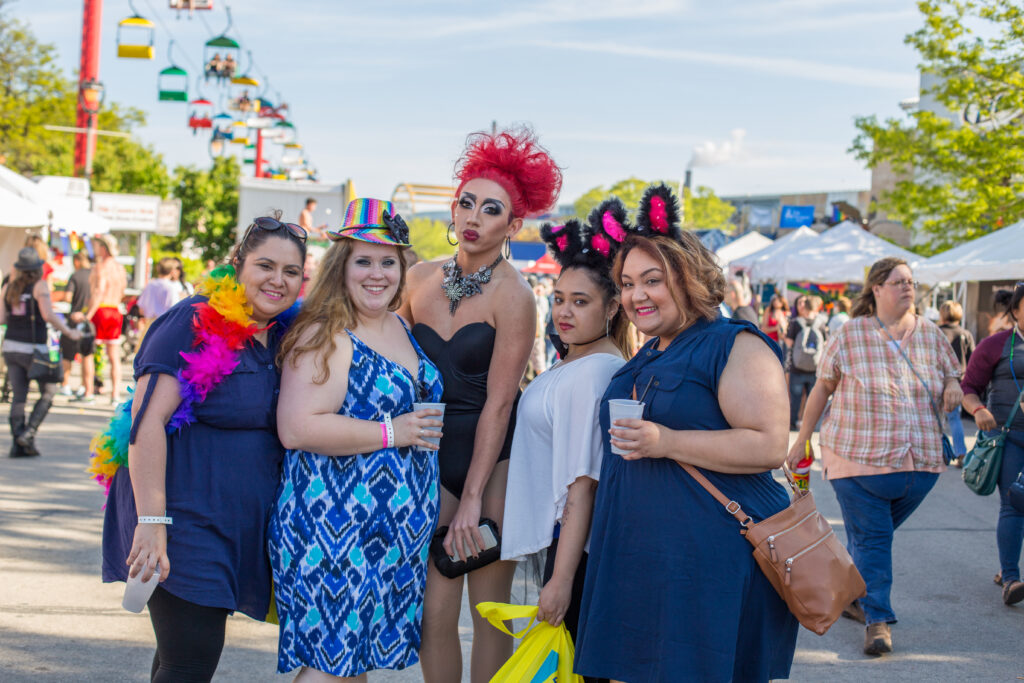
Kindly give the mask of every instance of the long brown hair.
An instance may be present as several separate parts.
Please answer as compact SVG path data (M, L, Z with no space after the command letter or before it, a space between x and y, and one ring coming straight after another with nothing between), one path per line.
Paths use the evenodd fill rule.
M612 271L615 282L621 289L622 283L621 273L626 256L634 249L640 249L658 262L666 274L671 296L679 311L681 320L681 328L695 322L696 317L714 321L719 314L719 306L724 299L726 283L725 277L710 251L691 233L683 231L680 243L666 236L630 236L619 251Z
M13 309L20 301L22 295L26 290L31 291L35 284L42 278L42 269L24 270L15 269L16 275L8 284L5 296L5 300L9 307Z
M883 285L893 270L900 265L908 265L904 259L897 257L884 257L873 264L868 273L863 288L853 305L851 316L855 318L872 316L876 314L877 307L872 287Z
M305 353L313 351L318 352L314 367L317 371L313 378L316 384L324 384L330 377L329 359L336 349L335 337L344 330L354 328L357 323L356 311L345 284L348 260L358 242L347 237L333 243L327 252L315 278L308 290L300 312L282 341L278 355L278 362L282 367L286 361L296 368L299 357ZM401 273L398 289L388 307L389 312L397 310L401 302L405 287L407 266L404 250L395 246L400 265ZM310 329L312 331L305 343L299 343Z

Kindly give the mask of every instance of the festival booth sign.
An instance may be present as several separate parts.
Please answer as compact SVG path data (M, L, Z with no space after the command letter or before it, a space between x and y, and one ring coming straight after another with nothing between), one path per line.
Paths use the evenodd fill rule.
M730 264L730 268L748 270L751 282L773 282L783 279L780 274L782 266L787 255L808 245L810 241L819 239L819 234L808 227L801 227L781 237L767 247L751 254L733 260Z
M715 255L719 265L723 270L727 270L734 260L758 252L774 243L771 239L757 232L749 232L715 251Z
M1024 219L1007 227L995 231L932 257L915 269L915 276L924 283L931 285L943 282L979 282L1024 279Z
M817 240L808 240L805 246L791 252L784 259L777 279L792 282L841 283L855 283L864 281L866 272L874 262L884 257L895 256L905 259L913 270L921 260L920 257L870 233L855 223L845 221L823 233Z

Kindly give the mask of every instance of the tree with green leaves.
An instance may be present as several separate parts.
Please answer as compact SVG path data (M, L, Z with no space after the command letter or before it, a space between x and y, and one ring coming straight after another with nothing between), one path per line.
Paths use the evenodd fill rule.
M888 163L900 179L893 190L878 198L879 206L892 217L923 235L926 251L936 251L976 237L1024 218L1024 117L1024 8L1018 0L921 0L917 5L923 16L923 26L904 40L921 54L921 68L931 86L922 94L921 105L905 119L891 118L881 122L875 115L856 119L859 132L850 150L872 169Z
M182 201L181 230L177 237L153 237L154 246L165 251L181 252L187 240L191 247L200 251L203 259L224 260L234 243L234 229L236 225L239 196L240 166L234 156L216 157L211 168L203 169L190 166L180 166L175 169L171 194Z
M25 175L73 175L74 135L46 130L43 125L75 126L78 86L56 65L56 47L38 41L27 25L9 16L4 8L7 3L0 0L0 155L6 158L6 165ZM165 195L170 187L170 179L161 156L150 147L130 138L99 136L97 142L91 186L96 191ZM145 114L140 110L108 103L97 116L97 127L102 130L129 132L145 123Z
M688 230L713 229L731 230L733 226L729 221L735 211L735 207L717 196L710 187L700 186L695 194L688 188L683 189L683 228ZM618 197L631 213L636 209L647 187L656 181L647 181L632 177L616 183L607 189L601 186L590 189L574 202L574 208L577 216L586 217L592 209L609 197Z
M447 242L447 224L439 220L422 217L415 217L408 220L411 246L421 260L430 260L442 256L447 256L453 253L455 248Z

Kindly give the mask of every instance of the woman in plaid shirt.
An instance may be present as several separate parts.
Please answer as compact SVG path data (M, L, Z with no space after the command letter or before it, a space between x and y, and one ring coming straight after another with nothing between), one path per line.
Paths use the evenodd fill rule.
M832 395L831 411L822 425L820 437L824 476L831 482L840 505L852 556L867 585L867 596L851 605L843 615L866 623L864 653L876 656L893 650L889 625L897 621L890 602L892 579L892 544L894 532L922 502L944 468L939 417L959 405L962 395L958 382L960 366L940 328L914 312L915 282L907 262L890 256L874 263L852 312L853 318L828 340L819 363L816 383L808 399L802 427L787 460L792 468L803 457L815 425Z

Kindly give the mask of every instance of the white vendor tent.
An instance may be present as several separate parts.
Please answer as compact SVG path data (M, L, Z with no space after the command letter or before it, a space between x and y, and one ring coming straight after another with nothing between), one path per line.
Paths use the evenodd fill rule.
M724 269L728 268L731 262L737 259L759 251L772 244L772 240L757 232L750 232L719 248L715 253L720 266Z
M868 268L876 261L886 256L896 256L904 259L914 268L921 261L920 257L866 231L860 226L849 221L845 221L820 235L819 239L812 241L808 240L806 245L786 255L778 279L793 282L809 281L822 283L835 282L863 282Z
M731 268L742 268L748 270L752 282L772 282L784 279L780 274L786 255L807 245L809 241L819 239L819 234L808 227L801 227L779 238L768 246L754 253L735 259L729 263Z
M47 222L51 230L63 230L83 235L108 233L112 227L109 221L91 211L87 199L62 197L47 191L31 180L0 164L0 189L5 189L38 206L48 213L50 218Z
M965 282L1024 279L1024 219L1007 227L995 231L932 257L915 269L915 277L929 285L941 282Z
M44 209L6 188L0 186L0 228L28 229L45 227L49 222L47 213Z

